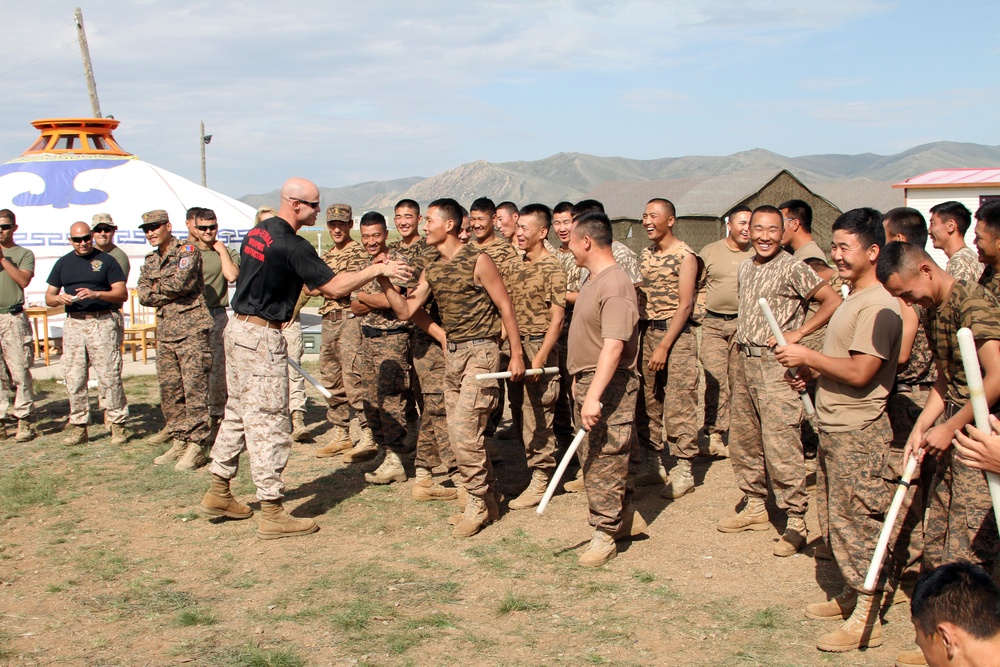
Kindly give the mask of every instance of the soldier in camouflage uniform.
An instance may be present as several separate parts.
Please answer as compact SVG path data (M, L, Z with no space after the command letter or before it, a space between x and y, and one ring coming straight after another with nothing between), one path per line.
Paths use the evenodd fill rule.
M783 223L782 213L772 206L761 206L753 212L750 225L750 239L755 251L754 259L742 264L738 272L739 314L736 336L738 359L733 379L730 415L730 456L737 482L745 495L745 507L738 513L720 520L716 526L722 533L769 529L769 521L765 505L768 478L774 491L778 507L789 515L786 530L774 548L775 556L792 556L806 543L805 514L807 510L806 472L799 432L802 409L800 399L784 380L784 369L773 355L774 337L758 303L759 298L766 298L788 343L796 343L826 323L841 301L830 286L808 266L783 250L780 245ZM818 300L820 308L812 318L805 320L805 306L812 297Z
M205 449L210 432L208 424L208 382L212 361L209 334L213 321L205 304L201 253L193 245L183 244L172 235L172 228L165 210L154 210L143 214L140 227L155 250L147 255L141 268L137 287L139 299L142 304L156 309L157 369L161 398L161 409L173 439L170 449L153 460L159 465L176 461L175 470L193 470L206 463Z
M697 437L697 341L691 325L699 267L698 259L693 250L672 232L676 219L673 203L664 199L653 199L647 203L642 217L647 236L653 243L642 251L640 261L643 281L638 293L641 339L639 368L642 380L643 400L636 409L639 446L656 452L657 471L662 464L659 460L665 449L677 460L661 495L667 498L678 498L693 490L692 459L698 454Z
M945 271L956 279L971 283L978 281L983 269L977 258L977 253L966 245L965 235L971 224L972 216L968 208L958 201L946 201L930 207L930 219L928 225L928 231L933 247L944 252L948 259Z
M890 292L910 303L918 303L928 310L925 327L939 372L938 378L906 444L906 456L937 457L937 467L925 517L924 554L923 563L925 571L946 562L962 559L982 564L997 577L996 567L1000 556L1000 543L987 484L982 471L969 467L953 454L951 444L954 433L972 422L973 414L956 332L963 327L971 328L977 345L987 403L993 407L1000 396L1000 301L982 286L956 280L935 264L923 249L909 244L893 243L886 247L879 262L878 277Z
M458 463L462 485L468 494L464 514L452 518L454 537L473 536L488 523L499 518L492 468L483 439L488 416L497 403L497 380L476 380L476 374L497 372L499 364L498 338L502 322L508 333L512 354L508 368L515 383L523 379L524 367L518 327L513 308L499 272L491 258L474 243L463 245L458 238L462 207L451 198L433 201L427 211L425 231L427 242L439 251L440 257L427 265L417 287L404 299L386 279L379 282L395 312L402 319L408 319L433 296L437 302L447 340L445 398L450 443Z
M1000 265L1000 204L995 200L982 205L976 212L977 223L975 229L976 246L979 260L985 267L977 282L1000 299L1000 275L997 270Z
M0 367L0 417L5 416L10 402L8 380L8 373L15 386L14 415L18 420L18 430L15 439L19 442L29 442L35 435L33 424L34 416L33 383L30 369L34 361L31 329L24 311L24 290L33 278L35 258L31 251L14 243L13 236L17 228L15 214L8 209L0 209L0 345L6 372ZM6 428L0 422L0 436L6 437Z
M839 216L833 225L832 254L841 276L853 285L849 299L830 317L822 353L794 344L776 348L776 358L785 367L799 369L796 375L785 375L794 390L804 390L808 376L818 377L816 409L820 430L817 478L817 503L821 529L829 538L835 560L845 583L843 592L830 601L808 605L806 614L809 618L840 620L852 612L842 627L819 638L817 647L825 651L844 651L881 644L879 605L884 585L877 584L874 591L866 591L864 582L892 495L889 456L892 433L885 408L903 341L899 302L877 281L875 270L879 249L885 239L881 213L871 208L854 209Z
M551 213L547 206L532 203L519 211L516 236L519 249L524 252L512 274L513 291L511 295L517 318L526 367L535 368L558 366L558 340L563 328L566 292L565 274L559 261L544 248L543 241L551 226ZM510 509L519 510L536 506L541 500L557 463L555 459L556 443L553 428L554 409L559 390L559 374L528 377L524 384L521 420L521 438L524 443L531 480L527 488L509 504Z
M124 273L113 257L94 248L92 232L86 223L78 222L71 225L69 237L74 251L57 260L49 276L45 300L49 307L64 306L67 317L64 324L64 352L63 363L70 408L70 419L64 444L73 445L87 441L90 412L87 388L88 368L92 365L98 380L99 393L106 408L105 419L111 425L112 445L125 444L129 435L125 430L128 408L122 383L121 330L114 314L128 297Z
M553 425L555 436L570 436L574 433L573 422L573 408L571 404L570 388L572 381L566 369L567 337L572 317L573 307L580 285L580 270L569 247L569 239L572 228L572 204L564 201L558 204L553 210L552 225L561 245L552 253L561 264L566 278L566 298L565 319L558 343L560 376L560 388L555 407ZM566 490L583 490L575 485Z
M360 350L360 328L350 307L350 298L327 298L319 311L322 321L320 357L320 379L332 396L327 399L327 419L332 425L329 441L315 453L318 458L328 458L349 451L353 446L349 433L350 420L357 418L360 422L362 436L366 441L366 451L374 441L365 418L360 384L352 381L356 375L347 376L347 368L354 365L354 361ZM368 262L369 257L363 246L352 239L350 233L353 223L352 208L346 204L333 204L326 209L326 220L333 246L324 252L322 259L336 274L357 271ZM311 296L319 296L319 291L312 291ZM358 344L348 345L353 340Z
M645 532L646 524L631 504L632 491L627 482L630 454L635 442L634 417L639 386L636 370L639 312L633 283L616 262L611 251L611 227L607 216L597 210L578 215L570 240L570 247L579 265L588 269L593 276L580 290L569 337L568 367L574 378L574 390L579 422L589 433L584 451L584 482L587 494L590 524L594 529L590 544L577 562L584 567L600 567L617 555L616 540ZM610 378L604 371L613 368Z

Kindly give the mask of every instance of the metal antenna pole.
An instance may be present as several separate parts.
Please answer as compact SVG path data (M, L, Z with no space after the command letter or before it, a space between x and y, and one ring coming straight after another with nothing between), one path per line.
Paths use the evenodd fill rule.
M82 56L84 68L92 109L93 116L96 118L102 118L96 86L83 20L82 11L79 7L75 9L74 15Z
M201 120L199 138L201 162L201 184L203 187L207 187L206 171L206 146L207 142L206 139L204 122Z

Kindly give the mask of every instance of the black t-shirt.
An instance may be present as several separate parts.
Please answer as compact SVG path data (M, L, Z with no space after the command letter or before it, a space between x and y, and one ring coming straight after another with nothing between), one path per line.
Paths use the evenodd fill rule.
M80 288L86 288L96 291L109 291L112 284L126 281L126 277L120 265L113 256L95 249L84 257L72 252L58 259L54 265L47 281L49 285L61 289L71 296ZM66 312L93 312L111 309L120 309L122 304L108 302L98 299L83 299L66 306Z
M332 279L335 273L318 257L315 249L303 238L296 235L290 225L281 218L273 217L261 222L247 234L241 245L240 271L232 301L232 308L236 314L253 315L272 321L286 322L291 319L295 305L304 283L311 289L315 289Z

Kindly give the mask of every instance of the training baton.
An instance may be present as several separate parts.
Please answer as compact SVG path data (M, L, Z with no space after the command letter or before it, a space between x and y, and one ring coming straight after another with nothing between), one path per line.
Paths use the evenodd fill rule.
M758 302L761 309L770 327L778 345L783 346L787 345L785 338L769 305L766 298L760 298ZM803 404L806 414L812 416L815 412L815 408L809 396L807 391L803 389L799 394ZM797 370L797 368L791 369L793 375Z
M319 382L309 373L303 369L300 365L291 359L286 357L287 364L298 372L326 398L332 398L332 394Z
M889 509L886 514L876 548L863 585L864 591L873 592L881 569L891 534L903 501L918 466L917 453L913 452L910 457L899 483Z
M507 372L485 373L475 375L475 380L505 379L509 379L512 374L508 370ZM559 372L559 367L545 367L540 369L532 368L525 371L524 375L527 376L542 375L555 374Z
M961 328L957 334L967 384L973 409L975 426L986 435L992 433L989 418L990 413L985 394L975 341L971 328ZM1000 530L1000 476L991 472L986 472L986 477L994 510L995 519Z
M551 479L543 497L537 508L538 515L542 515L547 505L551 499L565 471L582 441L586 435L586 429L580 428L559 464Z

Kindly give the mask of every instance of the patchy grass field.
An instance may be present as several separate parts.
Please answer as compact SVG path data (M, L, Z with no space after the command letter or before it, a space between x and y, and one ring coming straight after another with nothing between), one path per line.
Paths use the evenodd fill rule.
M831 626L802 617L802 607L840 589L835 571L805 554L782 560L770 555L778 531L723 535L713 525L740 500L728 461L703 458L695 466L698 490L678 501L661 500L653 488L641 491L636 504L650 523L650 537L623 544L618 558L596 572L577 567L576 560L589 539L584 496L558 495L542 518L533 511L511 512L471 540L452 539L447 521L454 503L415 503L408 484L369 488L362 480L363 466L313 458L314 444L296 445L285 474L289 506L297 516L314 516L322 528L313 536L264 542L254 536L255 521L207 521L195 509L208 485L206 470L183 474L151 462L167 446L151 447L139 437L123 447L111 448L105 428L94 425L90 444L69 449L60 445L62 422L69 408L61 384L38 382L41 438L21 446L8 439L0 447L0 665L193 665L297 667L307 665L885 665L912 640L907 610L899 605L888 610L883 648L838 655L817 652L813 640ZM126 381L135 431L147 435L162 427L155 377ZM499 443L505 460L496 469L509 497L528 483L524 460L513 443ZM233 490L246 502L254 494L246 461ZM318 440L322 440L324 411L315 403L308 413Z

